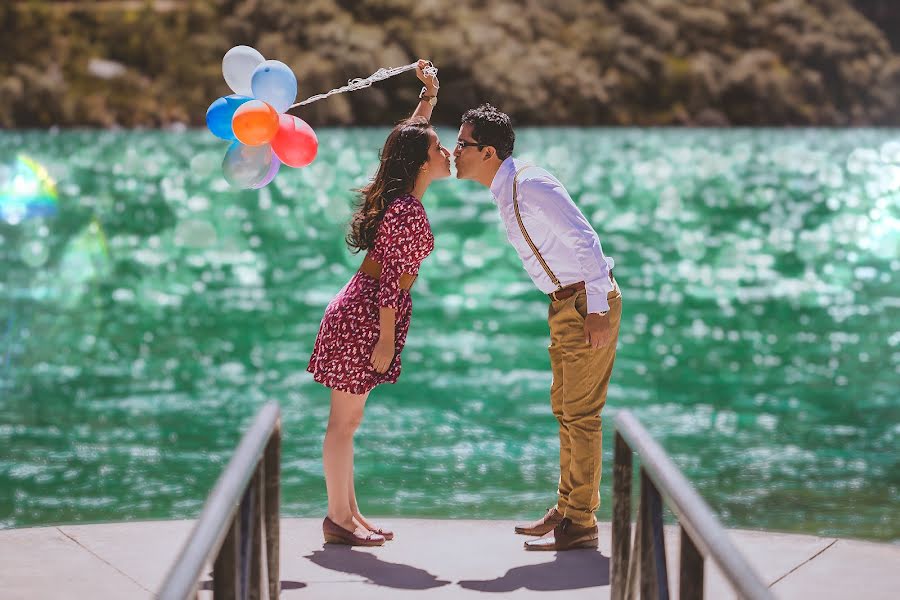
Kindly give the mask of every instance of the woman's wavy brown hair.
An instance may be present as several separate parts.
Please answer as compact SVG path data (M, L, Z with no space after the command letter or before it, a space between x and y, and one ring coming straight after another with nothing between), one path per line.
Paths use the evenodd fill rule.
M350 222L350 230L346 238L347 244L354 253L372 248L381 222L386 210L395 199L411 192L421 167L426 163L431 142L429 134L432 128L429 122L423 117L413 117L399 122L388 136L380 154L380 165L376 174L370 183L362 189L357 190L360 194L359 202Z

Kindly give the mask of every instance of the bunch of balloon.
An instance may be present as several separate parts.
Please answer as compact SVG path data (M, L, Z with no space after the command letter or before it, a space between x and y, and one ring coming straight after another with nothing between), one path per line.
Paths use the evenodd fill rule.
M242 189L259 189L273 180L282 164L297 168L310 164L316 156L318 148L317 136L311 127L301 119L285 113L297 97L297 79L289 67L280 61L268 60L254 48L242 45L231 48L224 56L222 68L225 81L235 93L215 100L206 111L206 122L209 130L218 137L233 142L226 152L222 165L224 177L231 186Z

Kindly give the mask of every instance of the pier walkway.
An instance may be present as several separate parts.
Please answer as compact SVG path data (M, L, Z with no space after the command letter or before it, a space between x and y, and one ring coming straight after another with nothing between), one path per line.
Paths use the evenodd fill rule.
M397 537L382 548L352 548L323 544L320 520L286 518L281 521L280 579L283 599L411 598L564 598L568 600L609 598L610 524L601 524L599 551L525 552L521 545L526 538L512 533L512 522L406 519L376 519L377 523L393 527ZM190 532L193 521L160 521L0 530L0 598L6 600L31 599L113 600L152 598ZM734 530L728 533L778 599L895 599L900 589L900 546L813 536ZM708 565L705 579L706 597L717 600L736 597L713 564ZM678 528L666 527L666 545L671 590L678 590ZM209 589L210 568L201 580L201 589ZM211 598L210 591L202 591L199 598Z

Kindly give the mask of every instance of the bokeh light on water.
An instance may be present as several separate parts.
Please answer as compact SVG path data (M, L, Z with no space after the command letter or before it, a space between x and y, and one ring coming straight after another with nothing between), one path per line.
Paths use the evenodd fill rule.
M231 191L221 176L221 144L204 133L0 133L0 163L9 165L20 152L45 166L58 187L58 214L0 222L2 330L0 352L0 524L8 526L58 522L184 517L195 515L250 417L264 401L276 399L284 406L284 513L319 517L326 507L319 452L328 410L328 395L304 370L324 306L359 265L342 242L354 194L372 173L387 130L324 130L320 132L320 156L309 168L283 172L263 191ZM728 525L894 540L900 537L900 466L896 449L900 425L900 132L887 130L665 130L547 129L520 131L518 153L557 172L601 235L604 248L614 259L625 302L618 359L605 416L625 407L635 411ZM487 189L452 180L435 184L424 199L437 241L415 288L415 313L400 383L374 391L358 439L357 477L363 508L373 514L490 518L532 517L553 501L557 467L555 426L548 410L547 303L533 288L508 244ZM610 516L611 435L606 436L601 518ZM453 142L455 131L440 131L445 146Z

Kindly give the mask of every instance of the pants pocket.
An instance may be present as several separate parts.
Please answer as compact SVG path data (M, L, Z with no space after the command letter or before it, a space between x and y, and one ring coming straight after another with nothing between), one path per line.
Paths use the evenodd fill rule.
M587 317L587 298L586 293L582 291L578 293L574 296L574 307L577 313L578 313L582 320Z

